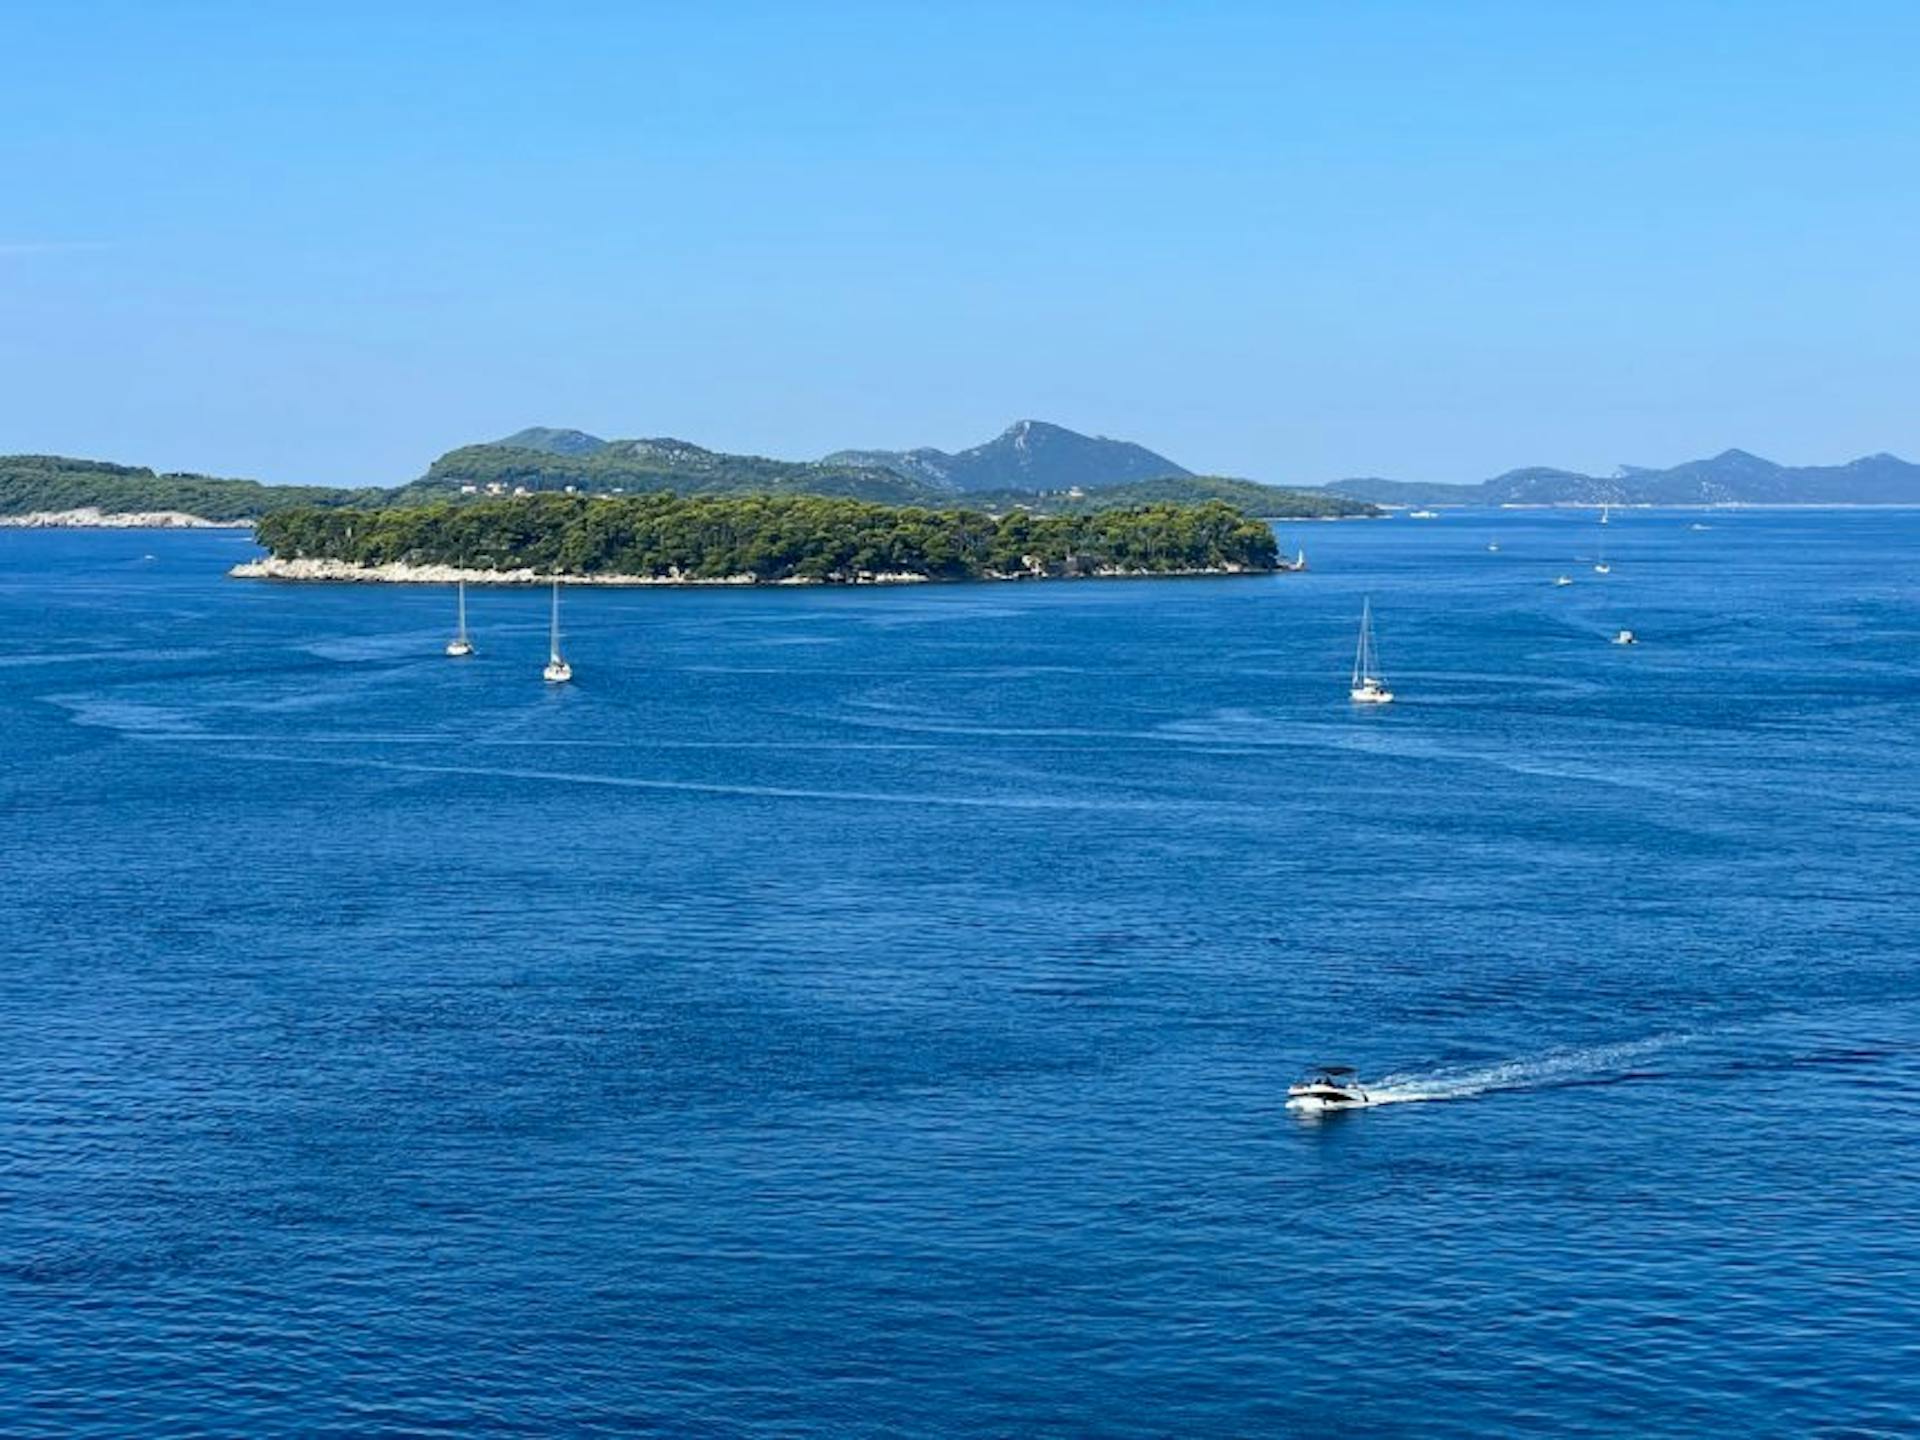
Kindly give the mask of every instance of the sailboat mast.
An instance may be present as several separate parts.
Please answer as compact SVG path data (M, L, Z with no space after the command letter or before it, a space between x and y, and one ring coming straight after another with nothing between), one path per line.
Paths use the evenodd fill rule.
M467 628L465 604L465 585L463 580L458 582L457 597L458 616L457 633L457 638L462 641L467 640Z
M550 659L556 663L560 660L559 603L559 582L557 577L552 581L550 632Z
M1353 686L1358 687L1368 675L1370 664L1370 596L1363 600L1363 611L1356 651L1352 681Z

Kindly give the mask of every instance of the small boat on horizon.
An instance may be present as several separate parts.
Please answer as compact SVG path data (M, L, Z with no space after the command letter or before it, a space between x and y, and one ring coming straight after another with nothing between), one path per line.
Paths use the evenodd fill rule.
M474 647L468 635L465 600L465 582L462 580L457 583L457 627L456 636L445 646L445 654L450 657L459 658L474 655Z
M1561 587L1570 586L1574 583L1571 576L1565 574L1561 574L1555 578L1553 583L1557 587Z
M1617 632L1611 643L1621 646L1631 646L1639 643L1633 630L1623 628Z
M559 608L560 580L556 575L552 582L550 622L550 659L543 671L543 678L550 683L569 683L572 678L572 668L562 655L560 645Z
M1390 704L1396 698L1379 673L1371 618L1370 597L1363 599L1363 609L1350 685L1350 699L1357 704Z
M1424 508L1409 512L1409 518L1427 520L1438 518L1438 512Z

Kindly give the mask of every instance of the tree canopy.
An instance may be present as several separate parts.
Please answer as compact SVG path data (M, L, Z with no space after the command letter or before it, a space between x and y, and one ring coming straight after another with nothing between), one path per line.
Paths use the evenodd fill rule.
M178 511L215 521L249 520L287 508L384 504L390 492L369 488L355 490L331 487L266 485L252 480L218 478L194 474L158 474L147 468L54 456L0 456L0 514L8 515L92 508L111 513Z
M678 496L664 493L614 498L544 494L452 504L378 509L310 508L276 512L259 523L259 541L280 559L329 559L364 565L397 563L502 571L528 568L561 575L626 575L663 578L852 581L876 575L916 575L936 579L1274 569L1278 560L1272 529L1223 503L1148 506L1055 516L899 507L817 496Z

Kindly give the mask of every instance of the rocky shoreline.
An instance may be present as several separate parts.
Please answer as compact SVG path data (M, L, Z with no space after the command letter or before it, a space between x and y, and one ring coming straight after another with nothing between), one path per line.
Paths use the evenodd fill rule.
M218 521L180 511L104 512L94 506L61 511L43 511L0 516L0 528L54 529L63 528L115 529L251 529L255 522L251 520Z
M529 567L505 571L463 568L449 565L412 565L396 562L371 567L332 559L285 559L271 556L234 565L227 573L232 578L303 582L358 583L513 585L545 585L555 577ZM661 576L610 574L560 576L569 586L738 586L885 585L933 583L934 577L916 573L861 572L851 578L830 580L805 577L763 580L748 573L710 579L673 571ZM1086 572L1086 578L1154 578L1274 573L1237 566L1166 571L1129 570L1104 568ZM1081 577L1050 576L1030 572L987 575L991 581Z

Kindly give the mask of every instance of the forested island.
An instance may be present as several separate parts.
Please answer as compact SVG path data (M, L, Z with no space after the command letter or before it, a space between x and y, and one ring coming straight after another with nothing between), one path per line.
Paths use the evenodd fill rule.
M57 456L0 455L0 517L75 514L94 511L108 517L163 513L218 524L247 524L281 509L330 505L379 505L392 493L375 487L352 489L320 486L268 485L253 480L220 478L188 473L158 473L148 468Z
M882 505L847 499L807 496L682 497L668 494L616 497L547 494L382 510L309 507L278 512L261 520L256 533L271 559L237 567L235 574L267 578L532 581L555 575L605 583L827 583L1269 572L1283 567L1271 528L1226 504L1156 505L1052 516Z

